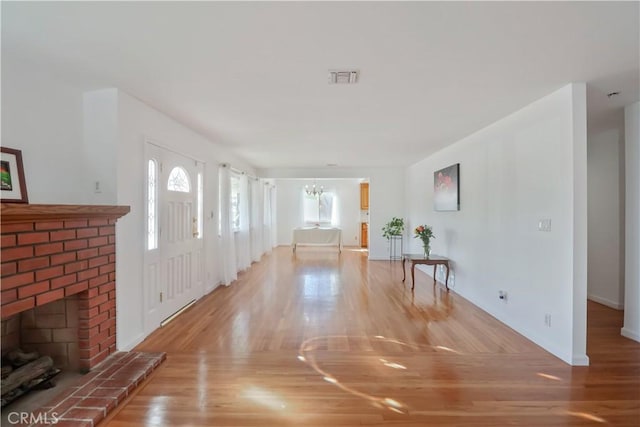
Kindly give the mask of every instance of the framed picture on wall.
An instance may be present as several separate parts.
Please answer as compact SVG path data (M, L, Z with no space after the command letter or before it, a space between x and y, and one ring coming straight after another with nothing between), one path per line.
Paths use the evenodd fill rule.
M28 203L27 191L26 186L21 151L14 149L4 147L0 147L0 201L5 202L24 203Z
M458 163L434 172L434 211L460 211L460 194L459 163Z

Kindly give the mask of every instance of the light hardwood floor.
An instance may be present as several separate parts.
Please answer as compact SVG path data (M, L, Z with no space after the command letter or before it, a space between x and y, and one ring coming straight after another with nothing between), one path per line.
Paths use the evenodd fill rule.
M640 344L620 336L622 313L589 302L588 352L592 366L573 368L538 347L440 284L434 287L429 276L416 272L416 292L411 292L409 283L403 284L400 262L367 261L365 252L346 249L339 256L334 249L300 248L296 254L282 246L241 275L231 287L220 287L167 326L155 332L136 350L168 352L168 360L122 409L102 425L112 427L137 426L350 426L373 425L416 426L544 426L593 425L640 426Z

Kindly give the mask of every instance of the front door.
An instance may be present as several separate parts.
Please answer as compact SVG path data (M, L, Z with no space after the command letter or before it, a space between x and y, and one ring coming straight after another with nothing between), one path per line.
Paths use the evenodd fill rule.
M145 288L147 319L146 331L150 332L159 326L161 322L201 295L203 291L203 245L202 226L203 164L187 157L148 143L147 148L148 167L147 188L147 238Z

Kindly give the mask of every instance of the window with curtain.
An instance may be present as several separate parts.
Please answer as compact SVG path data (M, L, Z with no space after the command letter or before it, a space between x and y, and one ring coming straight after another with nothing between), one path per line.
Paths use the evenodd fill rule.
M303 208L304 222L308 225L312 224L329 225L333 224L335 221L335 198L332 192L323 192L320 196L308 195L303 189Z
M240 177L231 175L231 203L232 223L234 231L238 231L240 228Z

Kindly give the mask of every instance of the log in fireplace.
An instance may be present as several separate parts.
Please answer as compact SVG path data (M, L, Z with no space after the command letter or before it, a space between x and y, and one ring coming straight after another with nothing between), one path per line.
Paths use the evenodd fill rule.
M61 370L55 367L53 360L50 356L41 356L37 351L26 353L19 349L8 352L3 358L2 367L2 391L1 406L4 407L19 397L29 392L34 389L45 388L49 388L54 385L51 381Z

